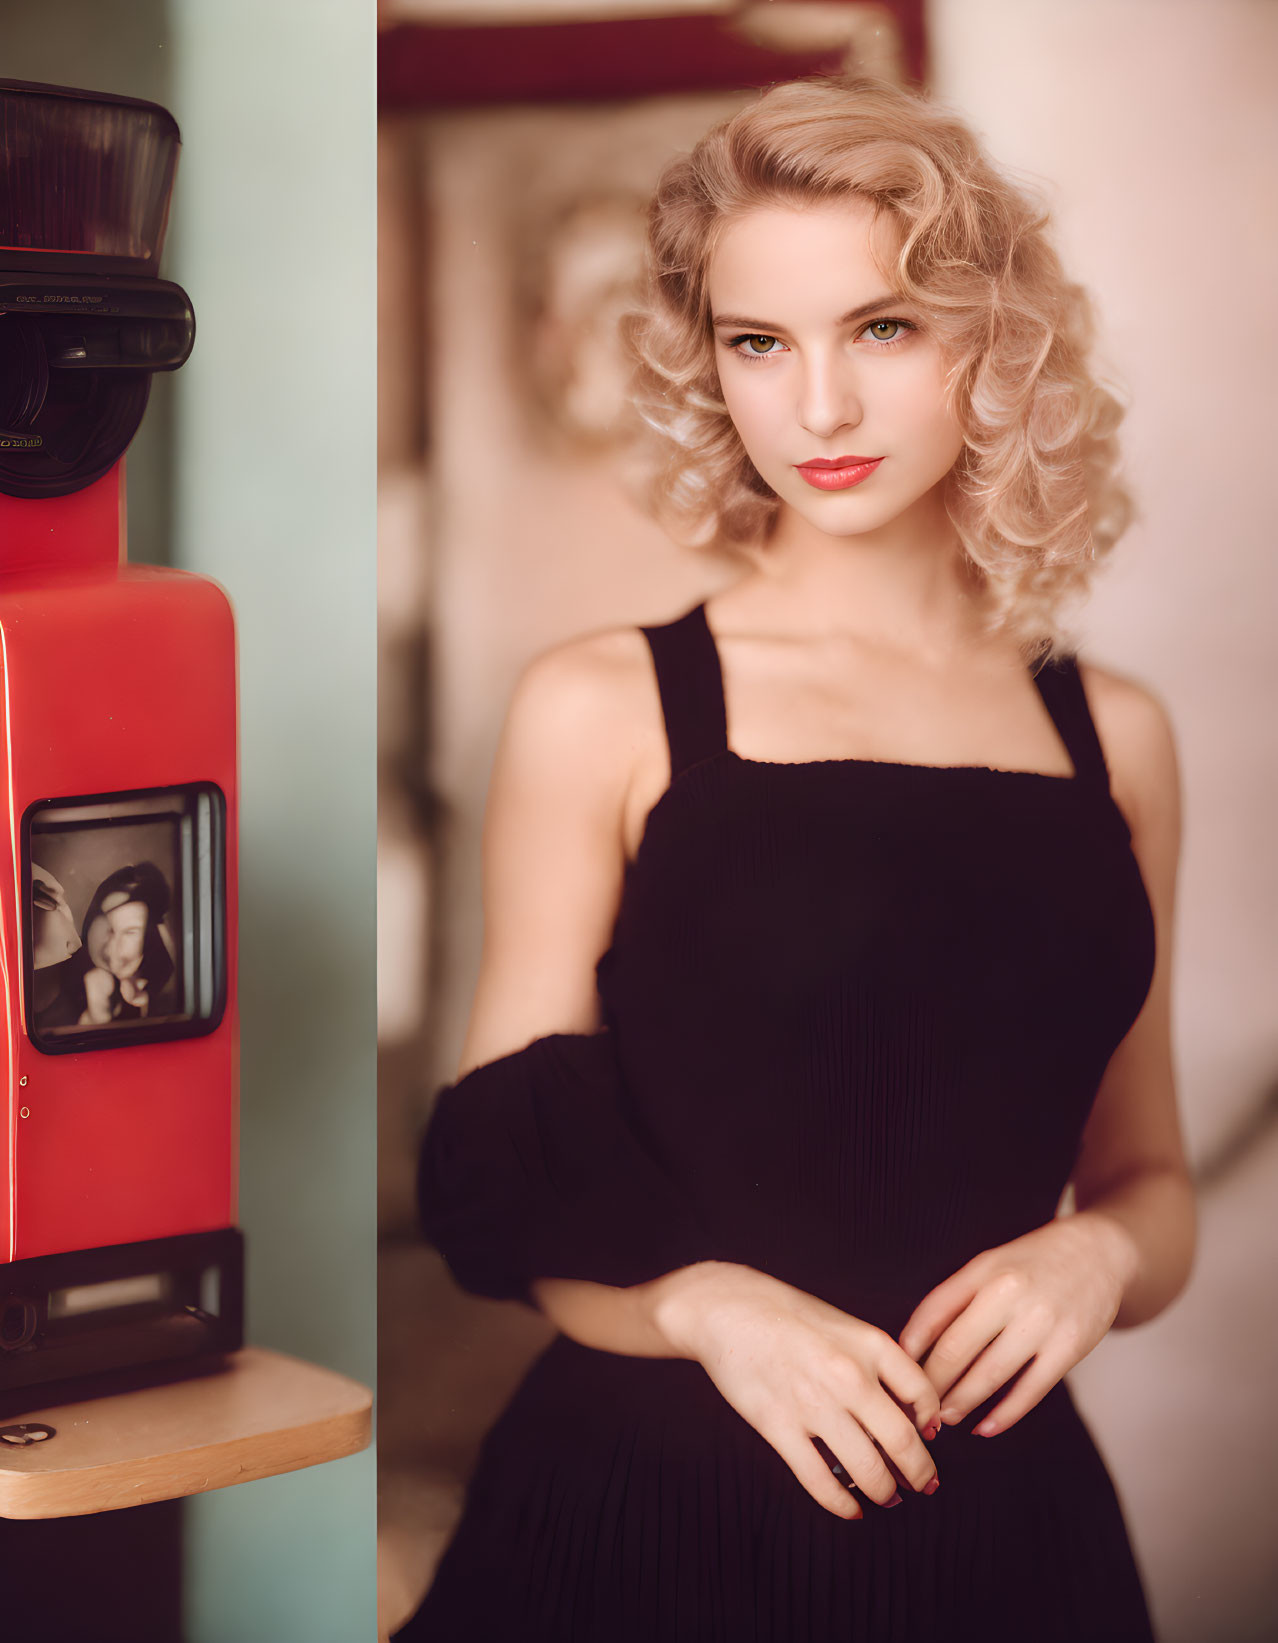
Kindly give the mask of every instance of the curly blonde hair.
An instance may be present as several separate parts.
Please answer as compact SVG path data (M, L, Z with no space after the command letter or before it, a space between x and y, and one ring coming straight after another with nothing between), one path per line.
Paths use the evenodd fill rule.
M894 266L883 271L897 293L925 308L947 365L945 395L965 442L944 490L949 515L988 601L990 631L1008 631L1035 654L1061 647L1060 606L1087 589L1092 573L1132 519L1132 501L1118 477L1117 429L1125 409L1088 368L1095 321L1086 290L1068 280L1047 235L1050 213L996 170L963 120L921 94L869 78L813 77L777 85L710 129L691 151L666 164L649 204L643 298L621 321L622 340L634 371L632 433L643 449L641 500L678 541L731 552L768 539L780 511L780 500L751 464L720 395L707 290L708 265L726 224L761 206L865 200L897 225L899 244Z

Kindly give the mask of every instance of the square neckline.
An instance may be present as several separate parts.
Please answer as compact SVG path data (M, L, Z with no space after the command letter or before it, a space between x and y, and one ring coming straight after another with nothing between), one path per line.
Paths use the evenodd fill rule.
M741 766L772 770L805 770L821 768L875 768L887 771L908 771L990 775L1028 778L1068 785L1078 785L1082 778L1078 757L1067 739L1041 679L1049 664L1025 665L1060 745L1070 761L1070 773L1058 773L1015 767L1001 767L971 763L931 763L850 756L800 760L766 760L743 756L732 747L728 738L726 701L721 656L717 639L706 615L706 601L702 601L689 614L695 618L713 654L718 673L719 694L723 703L724 743L720 751L732 762Z
M1130 846L1131 828L1112 791L1107 766L1073 652L1026 667L1071 763L1072 774L975 764L934 764L849 757L794 761L748 759L728 745L726 706L718 647L701 602L666 622L640 627L650 647L670 757L670 778L645 815L635 855L626 857L622 903L646 852L654 823L686 788L686 779L698 771L727 767L756 771L807 772L806 781L829 775L878 771L878 779L913 783L936 774L956 784L961 793L965 781L982 786L988 776L1003 778L1001 789L1010 794L1053 794L1071 804L1098 799L1120 824Z

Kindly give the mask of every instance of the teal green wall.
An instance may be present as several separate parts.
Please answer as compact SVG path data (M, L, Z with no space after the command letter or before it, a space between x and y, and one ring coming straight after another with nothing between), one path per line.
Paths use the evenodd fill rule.
M191 292L199 329L193 355L176 380L175 562L213 575L229 590L238 614L241 703L241 1223L247 1236L249 1339L373 1382L375 1374L375 8L338 0L170 0L172 103L184 139L168 271ZM372 1453L196 1498L187 1508L186 1595L188 1643L361 1643L374 1638L375 1472Z
M241 693L241 1222L248 1240L248 1338L372 1383L374 1376L375 913L375 18L373 5L334 0L48 0L27 8L0 0L0 75L151 97L173 110L184 137L164 273L188 288L198 321L195 352L179 374L159 384L129 459L130 555L210 573L228 589L238 614ZM184 1508L186 1643L362 1643L375 1637L374 1462L372 1453L196 1498Z

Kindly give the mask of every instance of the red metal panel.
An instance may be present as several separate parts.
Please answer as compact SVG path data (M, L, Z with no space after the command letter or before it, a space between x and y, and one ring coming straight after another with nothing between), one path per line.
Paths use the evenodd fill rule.
M55 500L27 499L0 494L0 576L28 567L51 569L118 564L122 537L124 495L123 462L118 462L103 478L80 491Z
M0 577L0 629L5 760L0 776L4 822L0 844L0 957L8 1088L5 1179L0 1186L0 1257L10 1259L220 1228L234 1223L235 1211L237 1084L236 936L237 926L237 720L234 622L227 595L209 579L174 570L101 564L97 569L20 570ZM207 1036L60 1055L43 1055L25 1036L22 1004L21 823L24 810L38 800L187 783L215 782L226 796L227 1008L219 1025ZM75 498L32 505L51 517ZM113 487L90 504L102 510Z

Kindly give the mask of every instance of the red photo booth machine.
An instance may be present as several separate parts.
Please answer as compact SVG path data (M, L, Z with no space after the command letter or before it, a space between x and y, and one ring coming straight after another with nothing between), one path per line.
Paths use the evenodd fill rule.
M125 562L123 454L144 413L153 371L177 369L191 352L195 325L186 293L157 276L180 140L173 118L153 103L0 80L0 676L4 745L0 774L0 961L7 1090L0 1192L0 1389L238 1348L242 1344L243 1244L236 1225L238 1039L236 1001L237 713L234 617L217 584L195 574Z

